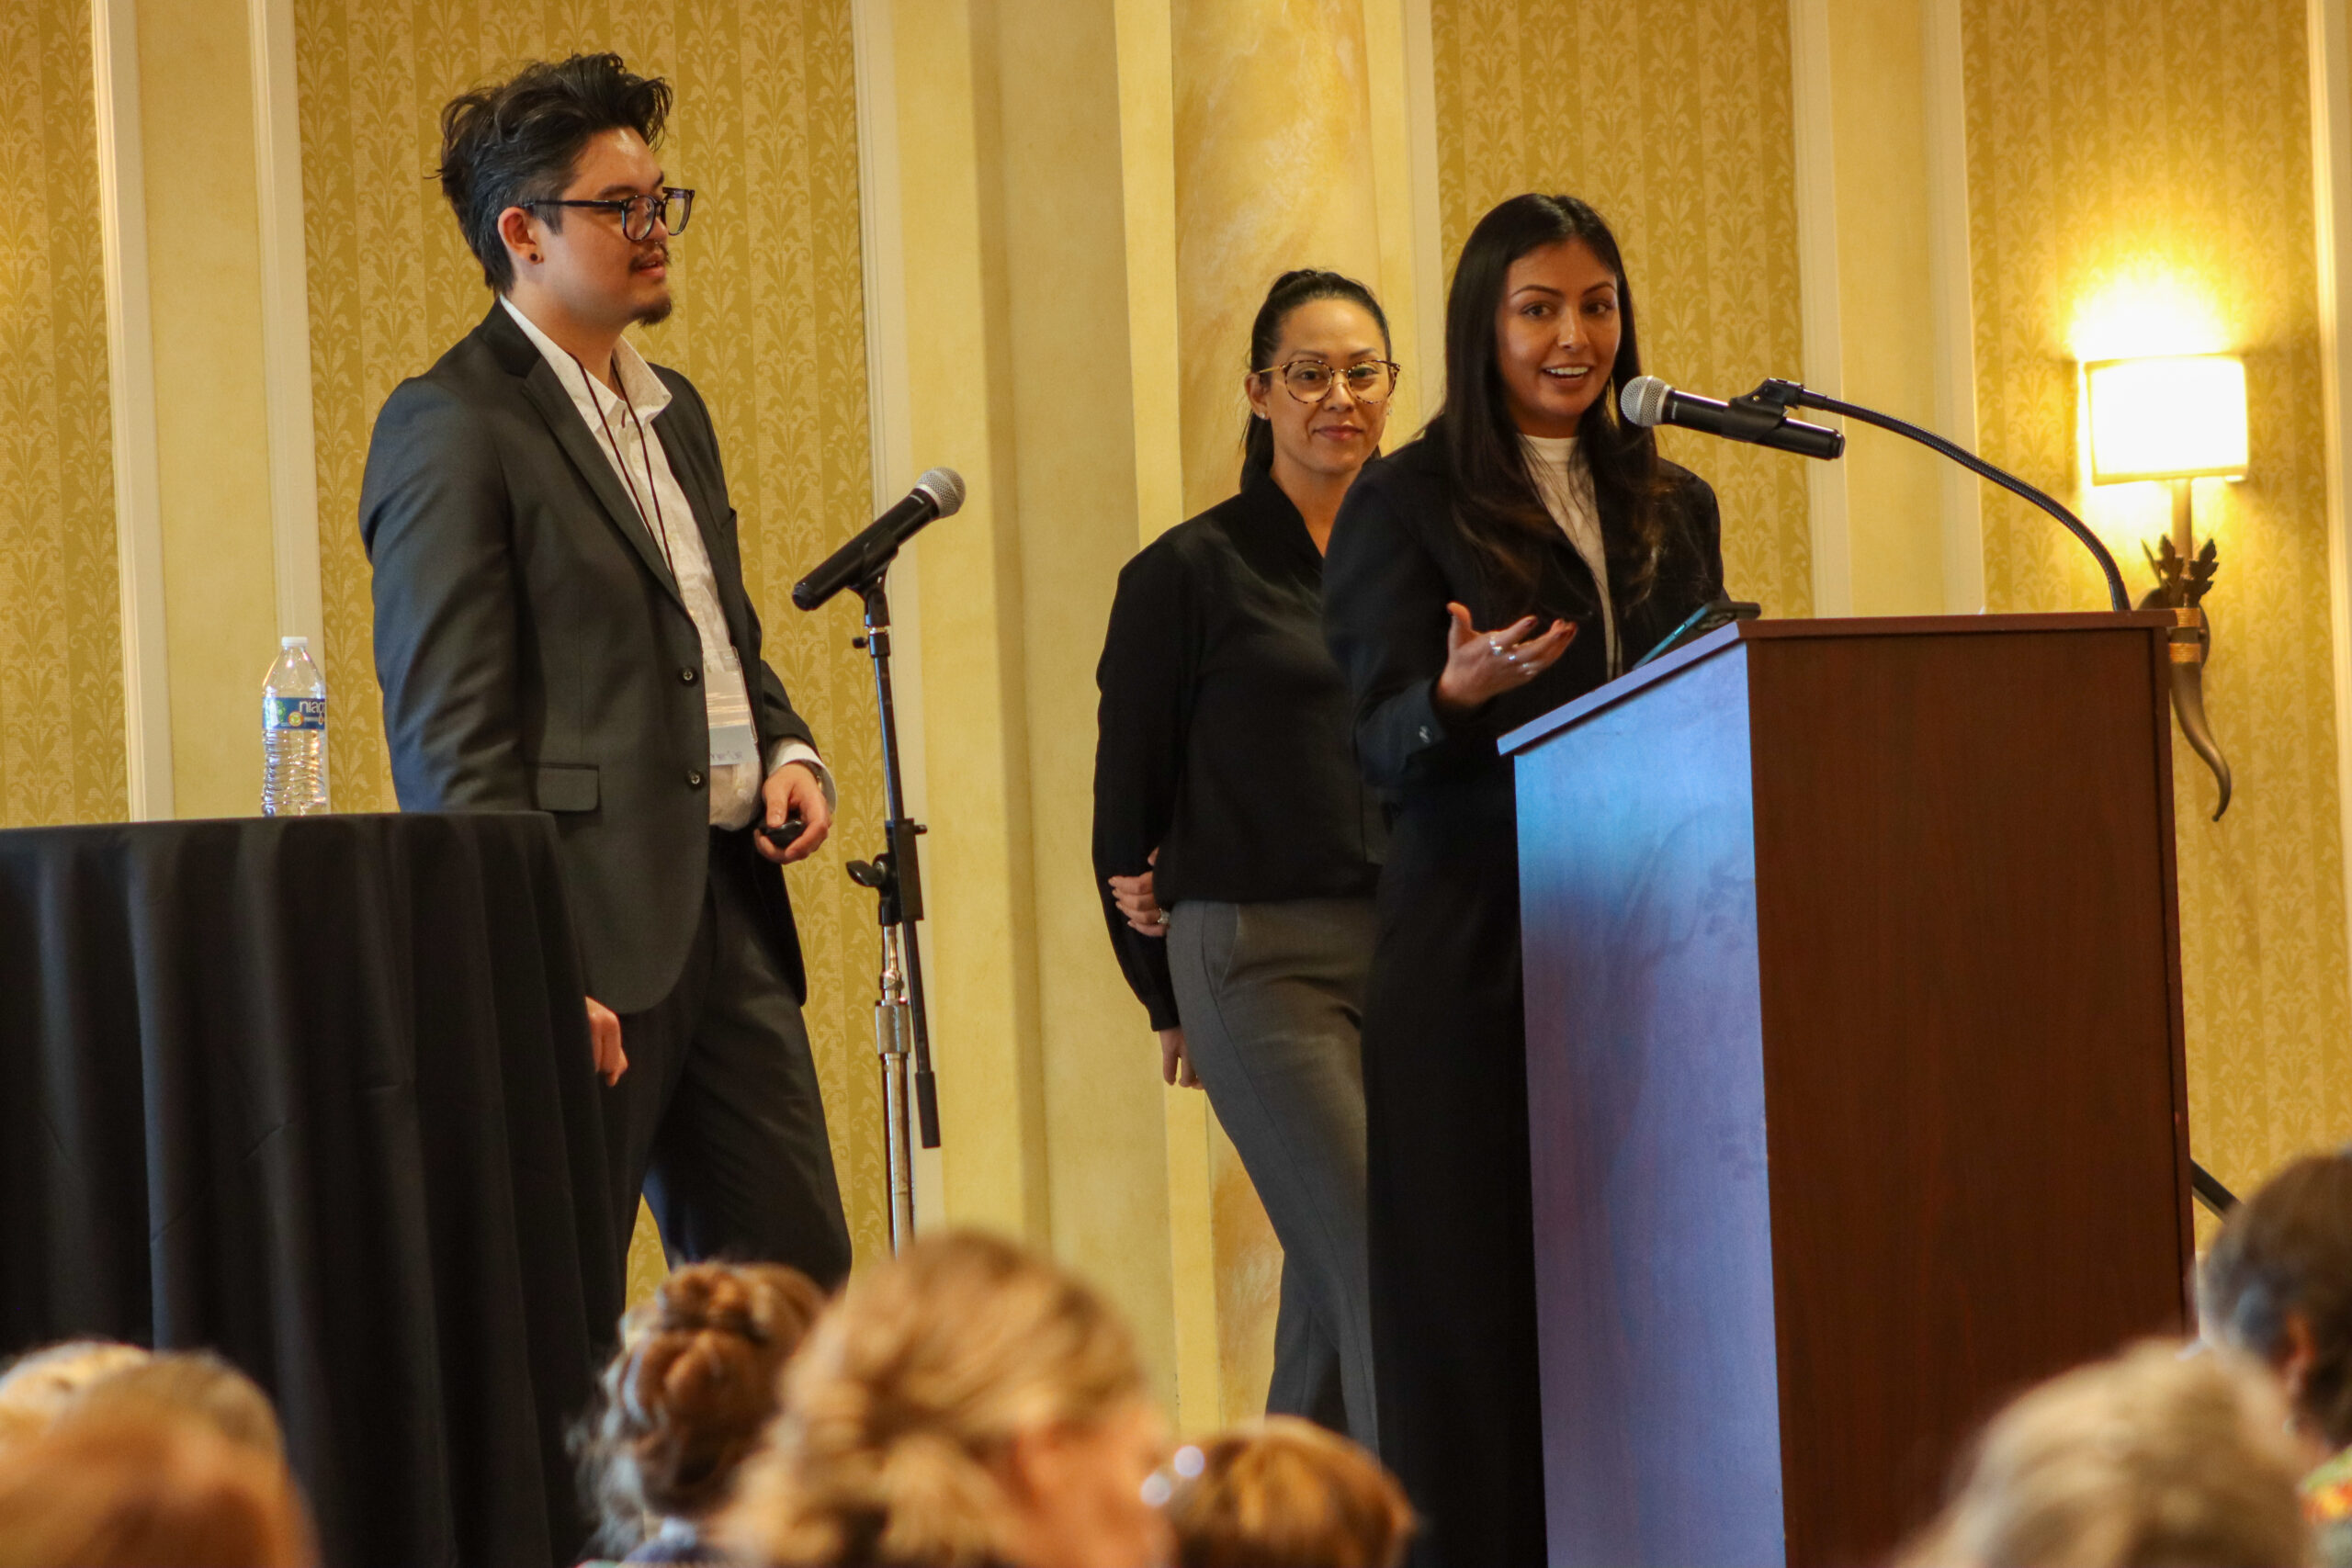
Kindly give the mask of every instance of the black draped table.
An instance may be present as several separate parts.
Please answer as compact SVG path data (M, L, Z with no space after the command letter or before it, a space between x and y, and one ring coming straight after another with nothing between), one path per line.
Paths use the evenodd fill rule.
M563 1446L565 1424L583 1406L621 1305L623 1247L604 1196L605 1146L577 966L548 818L536 814L338 816L0 831L0 1356L74 1334L221 1351L274 1393L333 1564L535 1564L568 1560L585 1530Z

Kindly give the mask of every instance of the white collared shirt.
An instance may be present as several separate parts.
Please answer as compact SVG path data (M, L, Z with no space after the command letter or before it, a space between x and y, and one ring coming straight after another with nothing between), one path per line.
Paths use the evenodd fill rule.
M1620 647L1610 589L1604 540L1589 468L1578 449L1577 437L1543 437L1522 434L1538 491L1547 512L1571 542L1593 576L1600 599L1607 674L1613 679L1620 671Z
M703 655L702 687L712 746L708 774L709 824L730 830L750 825L758 808L763 772L746 734L752 723L749 686L719 604L717 583L702 534L652 423L672 400L671 391L626 338L616 345L613 364L622 391L605 387L508 299L500 301L548 360L599 447L604 451L669 565L699 639ZM836 795L833 782L812 748L789 738L772 746L765 773L797 761L812 767L831 805Z

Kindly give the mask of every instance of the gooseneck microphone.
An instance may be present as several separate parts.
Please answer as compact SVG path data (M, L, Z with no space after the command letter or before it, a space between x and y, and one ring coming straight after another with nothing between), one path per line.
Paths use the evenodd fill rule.
M801 611L813 610L842 590L867 581L887 565L907 540L933 520L956 513L966 499L966 486L959 474L951 468L934 468L922 474L909 494L823 561L793 587L791 599Z
M1747 398L1727 402L1678 390L1657 378L1645 375L1627 383L1619 402L1625 419L1645 428L1668 423L1820 459L1835 459L1842 455L1846 437L1838 430L1789 418L1785 407Z

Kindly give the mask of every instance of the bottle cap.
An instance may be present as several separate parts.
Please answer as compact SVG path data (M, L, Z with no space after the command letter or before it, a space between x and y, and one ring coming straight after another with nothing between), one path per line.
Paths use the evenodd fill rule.
M308 649L308 639L306 636L288 636L281 637L281 649Z

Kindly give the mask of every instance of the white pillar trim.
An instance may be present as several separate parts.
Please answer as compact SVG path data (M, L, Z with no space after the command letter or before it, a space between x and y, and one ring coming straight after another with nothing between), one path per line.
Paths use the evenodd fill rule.
M314 659L325 662L302 177L292 0L248 0L248 31L254 106L260 244L262 345L277 614L280 634L309 637Z
M1836 178L1828 0L1789 0L1803 372L1806 385L1831 397L1842 395L1842 349L1837 231ZM1855 613L1846 474L1840 463L1806 464L1812 559L1813 614L1817 617L1848 616Z
M175 815L153 339L141 149L136 0L92 0L92 45L108 354L112 468L117 525L128 811L134 820L168 818Z
M1973 451L1977 443L1972 263L1968 186L1964 59L1961 0L1924 0L1929 227L1930 286L1935 308L1935 413L1939 434ZM1946 465L1941 486L1942 581L1946 613L1974 614L1985 608L1982 485L1975 476L1956 465Z
M2346 333L2346 303L2352 303L2352 35L2342 0L2307 0L2319 321L2321 329L2331 641L2339 824L2339 851L2345 882L2347 951L2352 951L2352 506L2347 505L2346 462L2352 446L2352 409L2347 409L2344 391L2352 381L2352 333Z
M894 502L917 475L912 450L900 173L891 0L854 0L852 7L857 118L864 309L869 411L873 502L877 513Z
M1414 374L1429 389L1421 397L1424 418L1435 413L1444 396L1445 344L1444 307L1449 276L1442 231L1441 162L1435 86L1434 39L1430 0L1404 0L1402 13L1413 243L1413 308L1425 367L1416 367Z
M858 141L862 283L868 400L871 509L876 514L895 502L918 475L913 449L901 181L892 0L852 0L852 17ZM893 692L899 729L901 778L910 814L919 822L927 817L927 759L918 540L898 557L889 576L893 643ZM914 1211L919 1231L939 1224L945 1218L942 1153L917 1147L913 1157ZM916 927L924 976L939 975L929 924ZM844 538L867 519L842 519L828 538Z

